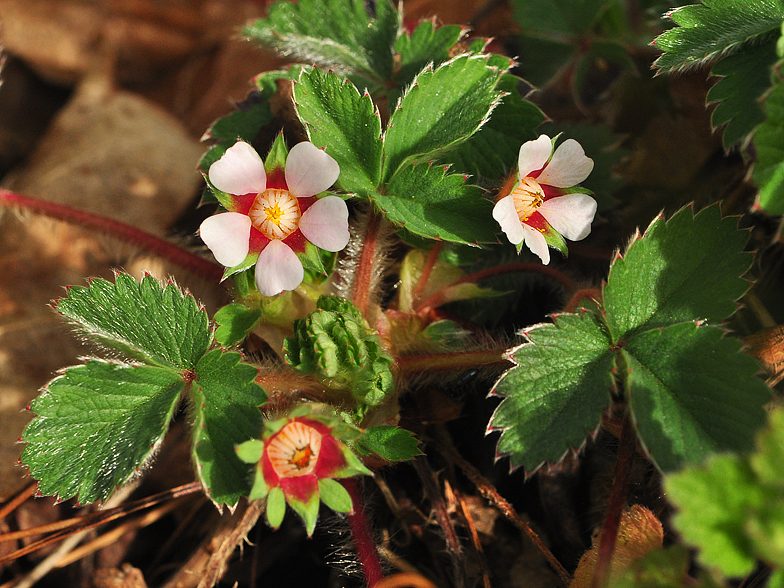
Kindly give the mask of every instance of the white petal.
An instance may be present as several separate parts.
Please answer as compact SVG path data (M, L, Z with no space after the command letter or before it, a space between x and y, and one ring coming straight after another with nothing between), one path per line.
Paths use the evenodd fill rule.
M340 198L336 196L328 196L318 200L303 213L299 224L299 228L307 239L316 246L327 251L336 252L345 248L348 243L350 235L348 228L348 209L346 203Z
M212 252L218 262L227 267L232 267L242 262L248 256L251 221L247 215L231 212L214 215L204 220L200 226L199 233L201 238Z
M238 195L264 192L266 188L266 174L262 159L251 145L243 141L239 141L226 151L220 159L211 165L208 174L210 182L218 189L229 194Z
M520 148L518 160L518 172L521 179L527 177L530 173L543 167L547 162L552 152L552 140L546 135L540 135L538 139L524 143Z
M586 179L593 169L594 163L592 159L585 156L584 150L578 142L572 139L566 139L555 151L551 160L537 179L541 183L548 184L555 187L566 188L576 186Z
M299 286L305 276L302 264L292 249L280 240L274 239L262 250L257 263L255 273L256 284L262 296L273 296L285 290L293 290Z
M492 215L495 220L499 223L502 229L511 243L516 245L522 242L524 238L523 225L515 209L513 196L511 194L498 201L494 207Z
M550 259L550 255L548 246L544 236L537 230L527 225L523 225L524 230L525 244L531 251L539 257L544 265L549 264Z
M285 177L289 191L295 196L300 198L313 196L327 189L334 184L340 173L339 165L333 158L308 141L296 144L290 151L286 160Z
M542 204L539 211L553 228L566 238L573 241L578 241L588 236L597 207L596 201L587 194L575 193L549 199Z

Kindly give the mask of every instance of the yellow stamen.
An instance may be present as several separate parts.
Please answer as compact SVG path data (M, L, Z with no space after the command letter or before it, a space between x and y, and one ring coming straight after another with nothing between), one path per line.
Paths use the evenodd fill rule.
M269 189L257 195L248 213L253 226L269 239L284 239L297 230L301 216L298 200L286 190L280 189Z
M530 177L525 177L515 189L512 194L515 208L521 222L526 222L535 211L541 206L544 201L544 191L537 181Z

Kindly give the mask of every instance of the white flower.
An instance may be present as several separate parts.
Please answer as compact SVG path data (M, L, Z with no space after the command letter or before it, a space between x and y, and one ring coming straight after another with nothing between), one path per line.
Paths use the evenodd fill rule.
M501 198L494 207L493 214L511 243L517 245L519 250L523 243L546 264L551 260L548 245L565 250L564 238L577 242L589 235L597 206L596 201L576 186L587 178L593 168L593 160L585 156L584 150L577 141L568 138L552 153L553 140L542 134L538 139L524 143L519 151L517 180L511 192Z
M326 251L335 252L344 249L349 239L347 205L338 196L314 197L334 184L340 173L338 162L309 142L302 142L291 148L284 167L266 173L264 163L256 151L247 142L239 141L209 168L208 177L214 187L230 196L220 199L228 211L208 218L201 224L199 234L219 263L230 268L242 265L249 267L256 261L255 280L260 293L265 296L272 296L298 287L304 276L304 269L296 253L305 251L306 240Z

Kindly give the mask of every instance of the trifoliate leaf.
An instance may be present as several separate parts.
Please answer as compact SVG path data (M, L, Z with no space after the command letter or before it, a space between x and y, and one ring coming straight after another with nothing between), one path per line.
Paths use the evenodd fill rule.
M389 461L405 461L414 458L422 453L418 446L418 442L411 432L394 426L384 425L367 429L357 441L357 450L365 454L373 453Z
M405 32L399 36L394 49L399 56L400 67L395 73L394 78L398 85L403 87L410 83L419 72L428 64L432 64L436 67L450 58L450 51L466 32L464 28L458 25L448 25L437 27L432 20L424 20L410 34Z
M726 124L723 130L723 142L725 149L729 149L750 134L765 118L761 103L762 97L771 86L771 68L777 59L775 48L775 38L772 37L763 42L749 44L736 54L724 58L713 67L710 74L723 77L709 90L706 99L708 103L719 102L711 115L711 122L714 128Z
M260 435L263 422L259 407L268 399L264 391L255 381L257 369L252 366L240 363L241 354L214 349L202 357L195 369L195 378L191 384L192 394L192 412L194 424L192 452L198 475L210 498L218 505L234 506L242 495L248 495L250 488L249 468L236 455L235 446Z
M506 73L501 78L497 87L506 93L499 104L494 110L490 119L471 139L439 158L440 162L453 164L455 170L474 175L486 181L492 182L499 181L516 167L520 146L527 141L537 138L536 128L544 121L544 115L539 108L521 96L517 86L524 82L515 76Z
M245 28L244 33L247 37L275 50L280 54L336 71L342 74L358 74L380 83L391 76L393 64L393 48L400 24L400 14L388 0L381 0L374 3L376 18L371 20L363 0L301 0L297 3L287 2L277 2L271 5L268 18L258 20Z
M86 364L69 368L46 386L45 392L32 403L31 409L37 416L25 429L22 439L27 444L20 459L29 467L31 475L38 480L40 493L47 495L56 495L63 500L76 496L81 503L89 503L107 498L112 492L139 471L152 455L165 433L184 386L182 375L169 369L149 366L128 365L98 360L88 360Z
M244 340L249 330L254 327L259 320L262 314L259 309L251 309L241 304L235 303L224 306L218 310L214 316L215 322L219 325L215 332L215 340L224 347L230 347Z
M304 71L293 89L295 103L298 115L305 127L311 141L319 148L324 148L340 165L338 184L344 191L362 194L374 191L380 180L382 144L381 139L381 124L378 112L368 94L361 95L355 86L347 80L342 80L333 73L313 69Z
M71 287L66 297L54 302L54 308L86 334L89 339L139 360L161 366L178 369L192 369L210 345L211 337L207 315L191 295L183 293L171 282L164 288L151 276L145 276L140 283L128 274L118 273L114 284L102 279L93 279L88 287Z
M755 205L770 215L779 215L784 214L784 83L777 78L772 90L765 99L764 106L766 119L756 130L753 140L757 155L757 159L753 169L752 179L759 188L759 192Z
M392 114L385 135L383 171L382 175L385 183L394 175L405 161L413 162L431 158L433 152L453 147L467 140L486 122L501 94L496 86L503 72L488 63L488 56L467 56L463 55L443 64L434 70L428 68L419 74Z
M756 378L757 362L750 357L740 353L740 341L724 336L720 328L684 323L659 329L652 329L633 335L621 352L628 373L622 374L639 436L658 467L664 471L672 471L690 463L702 462L710 453L725 451L751 450L755 431L765 422L764 404L770 400L770 391L760 379Z
M497 228L491 214L493 203L481 197L481 191L478 187L465 184L465 176L457 174L449 174L443 165L420 164L403 166L389 181L385 194L374 194L374 201L390 220L416 235L453 242L467 243L494 242Z
M598 427L602 412L610 406L610 394L613 384L610 372L614 358L605 328L592 313L586 312L581 315L565 314L556 316L553 324L538 325L524 332L530 341L510 352L511 358L517 365L502 376L493 388L491 394L505 397L490 420L488 431L502 431L497 450L498 455L510 455L512 468L523 466L527 472L533 472L545 463L557 463L570 448L580 447L588 435Z
M711 206L694 215L689 208L682 209L666 221L660 216L652 222L643 236L634 240L623 257L614 260L604 291L604 305L607 312L606 320L615 344L640 328L648 329L680 322L703 320L719 323L736 310L736 300L742 296L750 285L741 278L750 265L752 255L743 251L748 235L737 229L737 218L721 218L719 206Z
M665 478L664 486L668 497L678 509L672 520L687 544L699 546L697 557L704 565L716 567L726 576L744 576L751 572L756 564L755 554L751 543L742 528L748 516L770 499L770 492L756 484L752 470L740 457L733 455L720 455L712 458L704 467L688 469Z
M514 19L525 32L534 32L537 36L554 37L558 38L563 36L574 37L581 35L589 31L608 3L608 0L513 0Z
M665 52L653 64L662 71L681 70L691 66L696 66L719 56L737 52L745 42L779 28L784 18L784 3L780 0L703 0L702 4L685 6L672 11L669 16L678 26L665 32L656 38L653 44Z

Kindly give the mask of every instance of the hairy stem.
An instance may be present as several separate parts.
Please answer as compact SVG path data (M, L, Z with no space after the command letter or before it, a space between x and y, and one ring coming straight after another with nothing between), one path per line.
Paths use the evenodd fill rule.
M373 281L374 263L376 255L380 228L383 217L376 210L371 209L364 237L362 243L362 249L356 275L353 297L353 302L364 316L367 316L367 312L370 300L371 288Z
M431 249L425 262L418 280L412 292L411 298L415 306L421 297L424 291L432 273L434 267L443 248L443 241L438 241Z
M446 296L448 289L460 284L477 282L492 276L520 272L534 272L552 277L564 286L568 291L574 290L574 283L572 279L554 268L537 263L515 262L494 267L464 276L445 288L435 293L417 305L414 312L421 313L444 304L447 300Z
M17 207L61 221L84 227L123 241L173 263L211 282L219 282L223 274L222 267L204 259L174 244L127 224L109 218L75 209L65 205L41 200L0 188L0 206Z
M592 588L599 588L606 585L609 575L614 551L616 544L623 509L627 495L632 463L636 449L636 434L628 413L624 417L617 457L613 483L600 535L594 576L591 583Z
M341 479L341 484L346 488L352 500L353 512L347 516L357 555L367 583L368 588L372 588L384 579L384 575L370 524L361 493L360 483L357 477Z
M509 365L509 361L504 355L507 349L493 349L489 350L468 351L436 354L403 356L395 359L401 375L406 376L416 373L436 371L455 370Z

